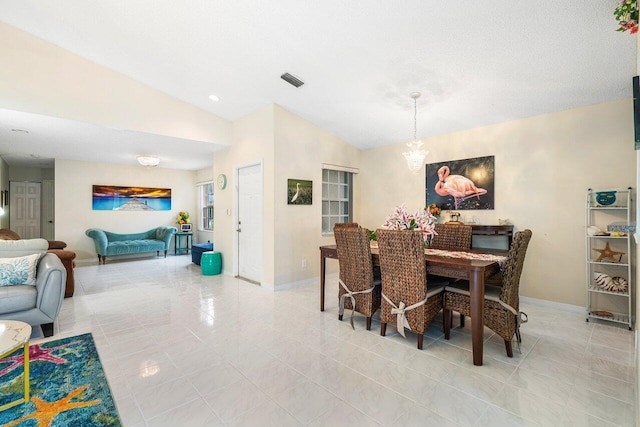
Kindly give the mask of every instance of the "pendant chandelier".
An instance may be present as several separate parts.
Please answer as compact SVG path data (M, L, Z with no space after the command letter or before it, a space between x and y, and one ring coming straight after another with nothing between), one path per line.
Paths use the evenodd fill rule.
M420 149L423 144L421 141L417 140L416 133L417 135L417 99L421 96L421 92L414 92L410 95L414 102L414 138L412 142L406 144L410 149L410 151L402 152L407 162L408 167L413 173L417 173L424 165L424 159L429 151Z

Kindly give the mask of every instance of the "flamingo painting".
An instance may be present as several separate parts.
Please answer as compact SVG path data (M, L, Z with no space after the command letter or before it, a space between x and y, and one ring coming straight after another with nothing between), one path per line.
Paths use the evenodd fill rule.
M473 181L461 175L450 175L450 170L448 166L442 166L438 171L438 177L439 179L435 187L435 192L441 196L452 196L454 199L455 210L459 208L460 203L469 198L474 197L480 198L480 195L486 194L488 190L481 188L477 188Z
M426 201L427 205L434 203L442 209L451 210L494 209L494 186L495 156L490 156L457 160L428 164L426 174Z

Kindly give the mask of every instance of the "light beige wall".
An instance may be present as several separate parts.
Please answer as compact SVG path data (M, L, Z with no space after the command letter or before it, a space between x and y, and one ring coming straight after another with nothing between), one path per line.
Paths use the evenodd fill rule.
M632 101L627 99L434 137L423 140L429 152L426 163L495 155L495 211L462 211L464 218L475 214L483 224L496 224L498 218L510 218L518 231L529 227L533 232L521 284L521 295L581 306L586 305L585 264L585 193L588 188L634 187L636 171L636 158L633 147ZM410 209L422 208L425 203L425 170L413 176L406 167L401 153L406 148L402 143L362 152L360 190L363 196L357 206L362 226L377 228L396 205L405 202Z
M206 167L208 168L201 169L197 171L196 172L196 178L197 182L213 181L213 167Z
M223 253L223 266L226 274L233 273L235 224L234 200L234 169L239 165L261 160L263 164L264 195L263 208L263 286L270 288L318 277L319 268L319 245L334 243L333 237L321 237L321 163L329 163L357 167L359 151L334 136L276 105L271 105L233 123L233 146L214 153L214 176L224 172L229 180L226 190L216 190L216 198L214 242L217 250ZM314 200L312 206L288 206L286 199L287 178L309 179L314 182ZM301 268L303 258L307 263L307 268ZM228 208L231 214L227 215Z
M227 177L227 186L225 190L220 190L216 186L214 218L214 242L216 251L222 252L224 274L234 274L234 241L236 225L235 220L234 192L236 185L234 172L238 166L256 162L262 162L263 168L263 265L262 286L272 287L274 282L274 235L273 231L274 217L274 178L274 106L271 105L233 122L233 144L228 148L214 152L214 177L224 173Z
M334 236L321 236L322 194L322 163L326 163L358 168L359 164L359 150L327 132L281 107L275 105L275 147L274 206L277 220L274 225L275 243L275 286L297 282L318 277L319 269L319 245L335 244ZM311 206L287 205L287 179L300 179L313 181L313 201ZM333 272L338 263L328 262L329 272ZM302 267L302 260L306 260L307 268ZM355 180L357 188L357 181L361 178L357 176ZM357 189L354 194L354 198L358 196Z
M150 168L102 163L57 160L55 174L55 193L56 239L65 241L69 249L75 251L79 262L97 261L93 240L85 235L85 231L90 228L98 228L118 233L129 233L142 232L161 225L175 226L177 212L184 210L194 212L197 206L194 189L196 181L196 172L158 168ZM106 211L92 210L92 185L107 185L170 188L172 192L172 209L165 211Z
M36 37L0 22L0 101L0 108L39 114L97 124L120 129L125 129L226 145L230 144L231 126L229 122L125 76L103 67Z
M40 182L44 179L53 179L54 173L54 168L23 167L11 166L9 169L9 181L21 181Z

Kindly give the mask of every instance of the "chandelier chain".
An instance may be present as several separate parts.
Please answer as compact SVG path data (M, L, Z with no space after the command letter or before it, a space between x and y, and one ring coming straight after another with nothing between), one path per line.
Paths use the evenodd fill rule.
M414 97L414 140L413 138L414 142L417 140L416 134L417 136L417 98Z

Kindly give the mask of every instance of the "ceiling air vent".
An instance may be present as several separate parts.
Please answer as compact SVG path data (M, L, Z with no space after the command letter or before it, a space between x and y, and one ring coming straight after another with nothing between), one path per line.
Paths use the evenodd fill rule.
M292 75L288 73L283 73L280 77L284 80L297 88L303 85L305 83L304 82Z

